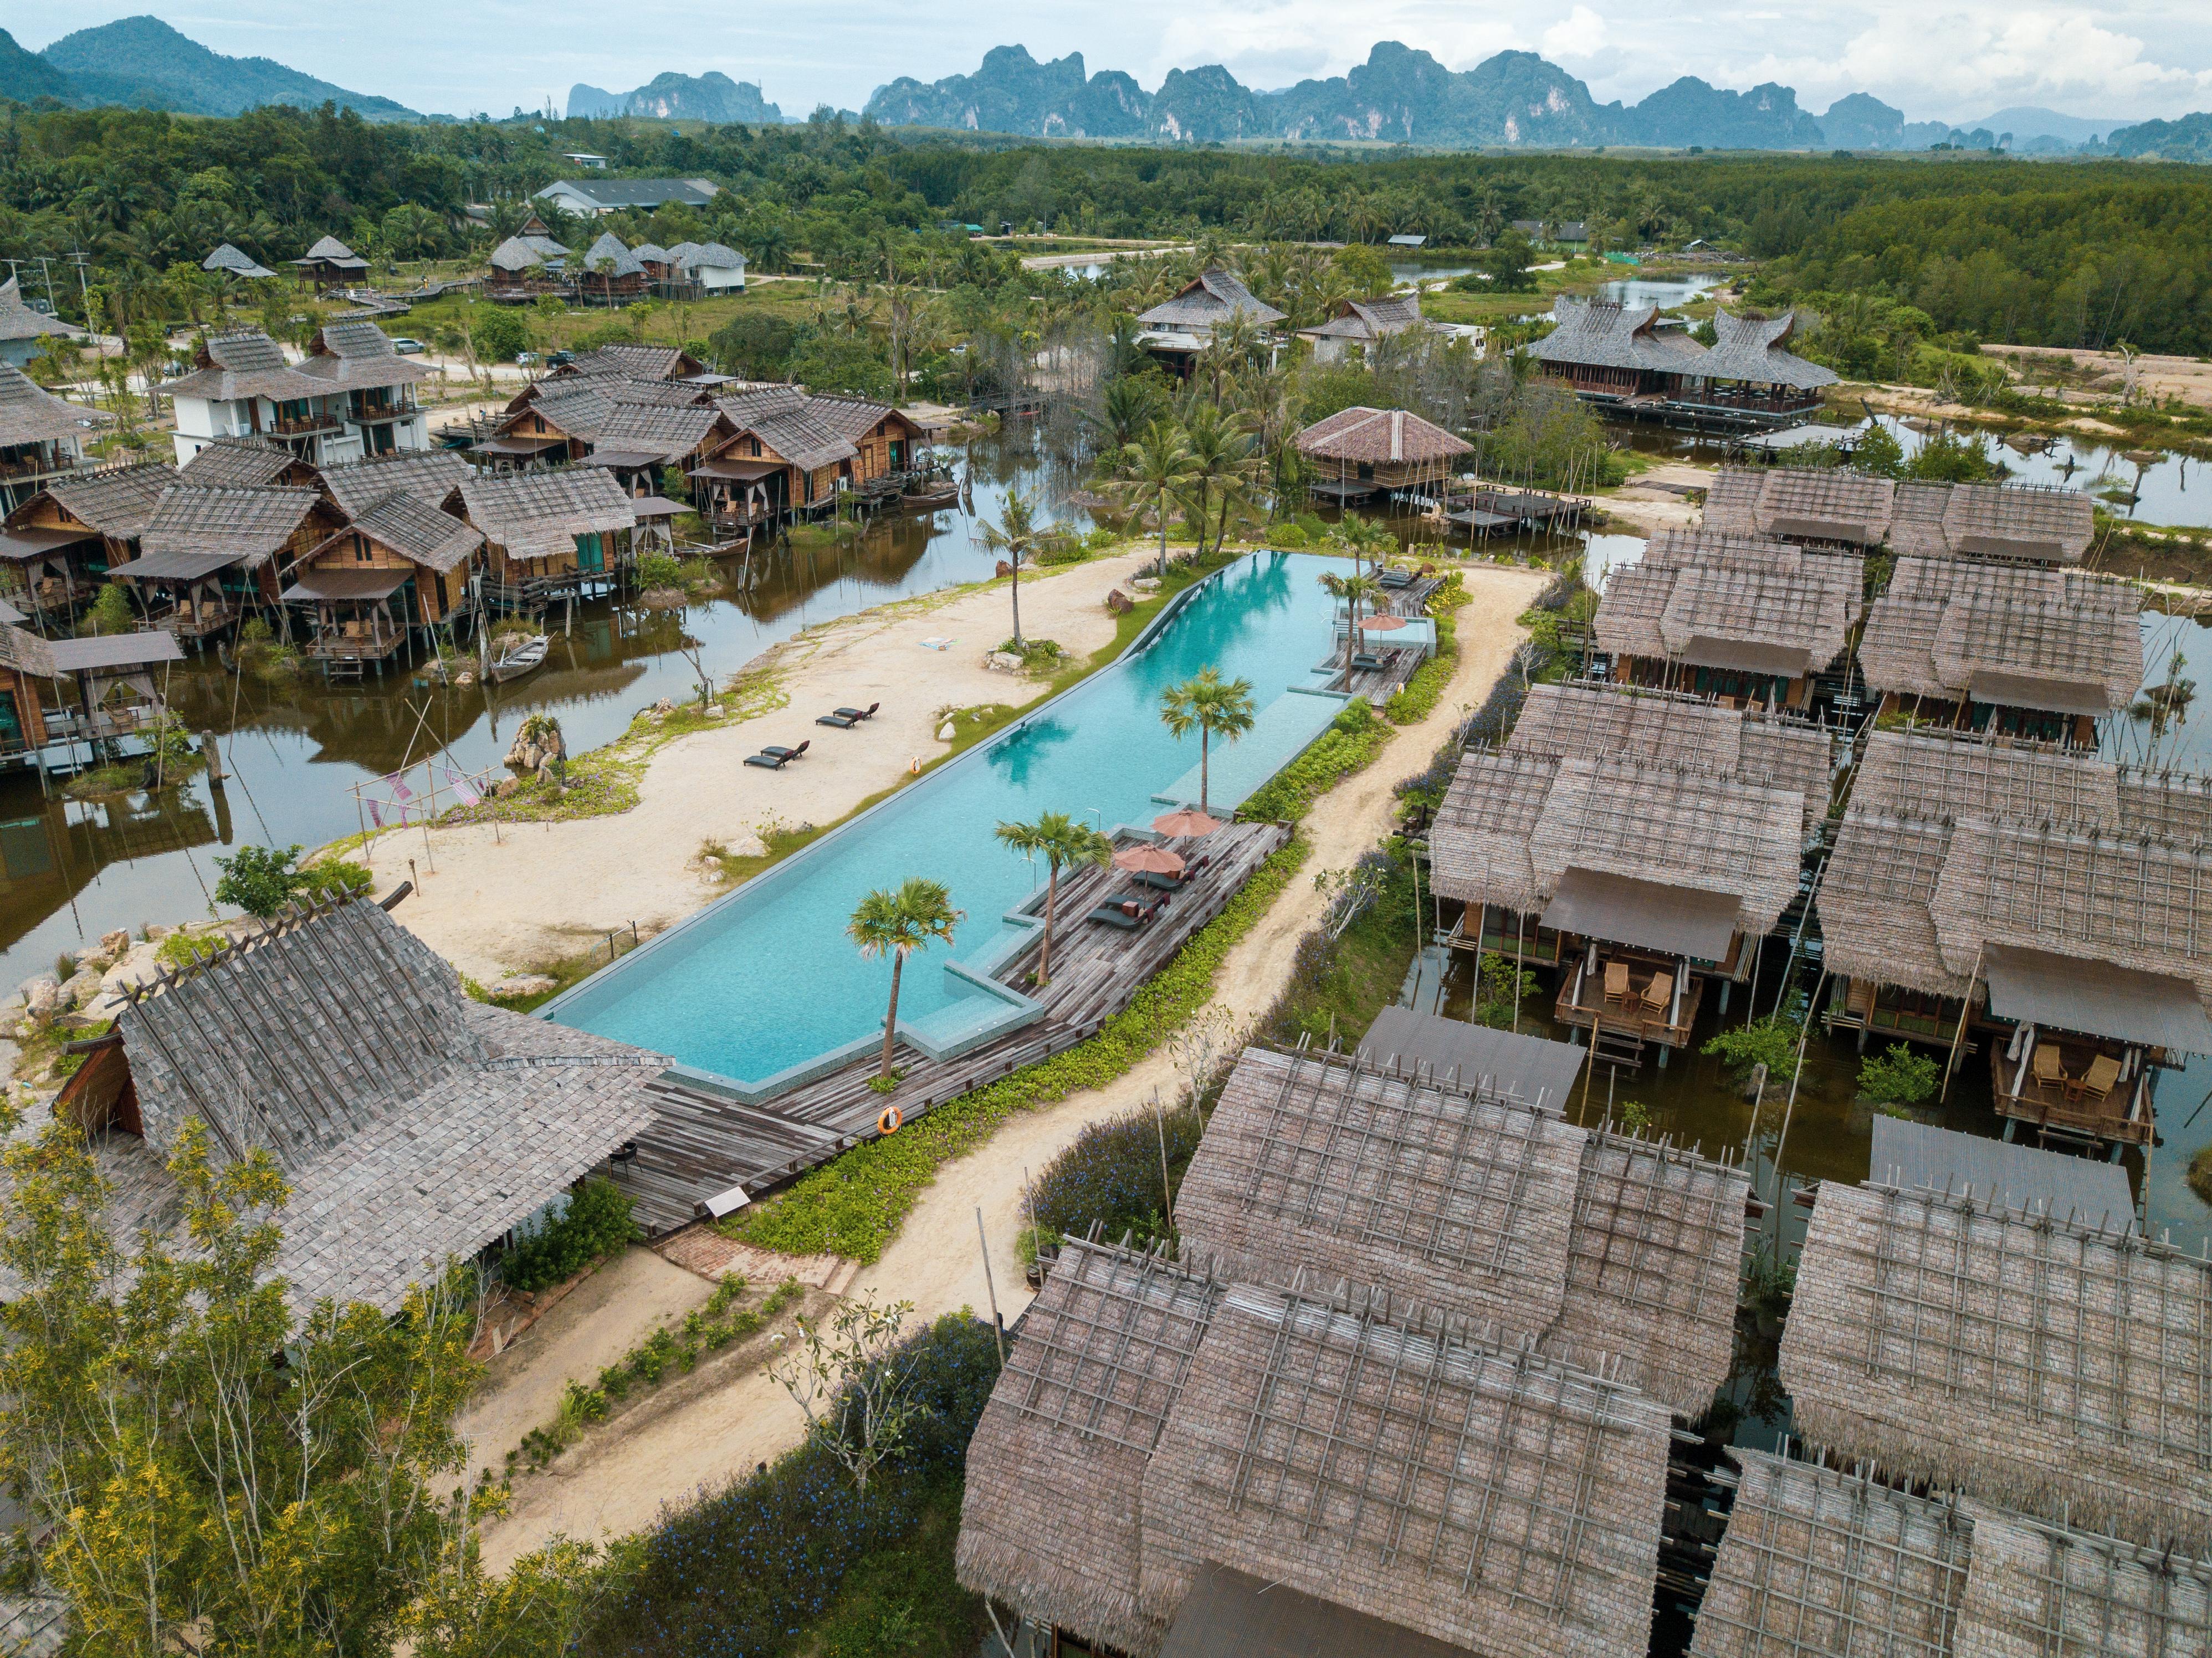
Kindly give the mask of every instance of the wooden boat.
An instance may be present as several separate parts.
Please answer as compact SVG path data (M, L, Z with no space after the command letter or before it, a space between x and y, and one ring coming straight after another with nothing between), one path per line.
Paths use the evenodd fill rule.
M906 493L900 497L902 506L918 509L930 509L951 505L958 501L960 492L957 485L950 482Z
M544 635L536 635L513 645L486 669L486 677L493 683L501 683L533 671L544 665L549 648L549 639Z

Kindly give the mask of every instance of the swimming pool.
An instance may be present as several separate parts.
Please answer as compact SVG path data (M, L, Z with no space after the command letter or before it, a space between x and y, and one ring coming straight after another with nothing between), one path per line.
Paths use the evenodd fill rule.
M864 893L916 875L944 882L966 917L950 950L939 945L909 958L901 987L901 1035L930 1054L956 1054L1036 1017L1034 1003L989 981L990 971L1024 941L1030 923L1006 916L1042 887L1046 870L998 844L995 825L1059 809L1109 831L1122 823L1143 827L1165 808L1155 802L1197 762L1197 738L1173 739L1158 718L1161 690L1206 666L1251 680L1261 718L1231 769L1237 797L1306 747L1344 706L1314 668L1331 653L1334 606L1316 580L1325 569L1349 570L1344 560L1263 551L1237 562L1184 595L1128 654L978 748L895 795L546 1005L544 1017L672 1056L681 1070L757 1101L844 1065L879 1042L891 966L860 958L844 927Z

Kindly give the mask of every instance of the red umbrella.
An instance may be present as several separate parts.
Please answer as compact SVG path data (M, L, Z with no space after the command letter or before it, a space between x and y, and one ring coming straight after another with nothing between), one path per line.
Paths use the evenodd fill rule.
M1382 614L1364 617L1359 625L1364 631L1389 631L1402 629L1407 625L1406 619L1395 615Z
M1172 875L1181 874L1185 867L1185 860L1179 855L1159 847L1149 844L1137 844L1117 852L1112 859L1115 867L1125 871Z
M1203 836L1223 826L1221 822L1196 809L1186 807L1156 818L1152 825L1157 833L1168 837Z

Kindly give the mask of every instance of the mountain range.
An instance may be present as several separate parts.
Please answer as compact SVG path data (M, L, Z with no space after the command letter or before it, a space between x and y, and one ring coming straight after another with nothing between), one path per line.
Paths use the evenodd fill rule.
M569 118L635 117L753 125L779 125L786 119L780 108L764 100L762 88L757 83L734 82L717 70L695 76L667 71L629 94L617 94L580 82L569 92L565 112Z
M375 120L420 120L418 113L390 99L352 92L262 57L234 58L211 52L155 17L143 15L76 32L32 54L0 29L0 95L26 102L43 96L76 106L120 105L211 116L231 116L263 105L282 104L312 109L329 101Z

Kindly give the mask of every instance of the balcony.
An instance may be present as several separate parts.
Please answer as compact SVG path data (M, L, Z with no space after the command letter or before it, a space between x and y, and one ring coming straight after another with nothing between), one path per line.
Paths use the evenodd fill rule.
M268 434L283 437L298 437L343 430L343 422L337 413L326 411L314 411L297 416L281 416L274 419L264 429Z
M2014 1139L2020 1124L2028 1125L2041 1137L2142 1145L2149 1140L2154 1128L2151 1096L2154 1063L2137 1058L2133 1076L2127 1075L2130 1050L2118 1042L2043 1033L2019 1061L2009 1060L2006 1042L1996 1039L1990 1043L1993 1097L1998 1114L2007 1119L2006 1139Z
M412 388L409 387L395 397L355 394L349 399L347 418L356 423L380 422L410 419L421 411Z
M1702 999L1704 981L1680 963L1600 950L1594 967L1585 960L1564 975L1553 1015L1559 1023L1629 1036L1675 1048L1687 1047Z

